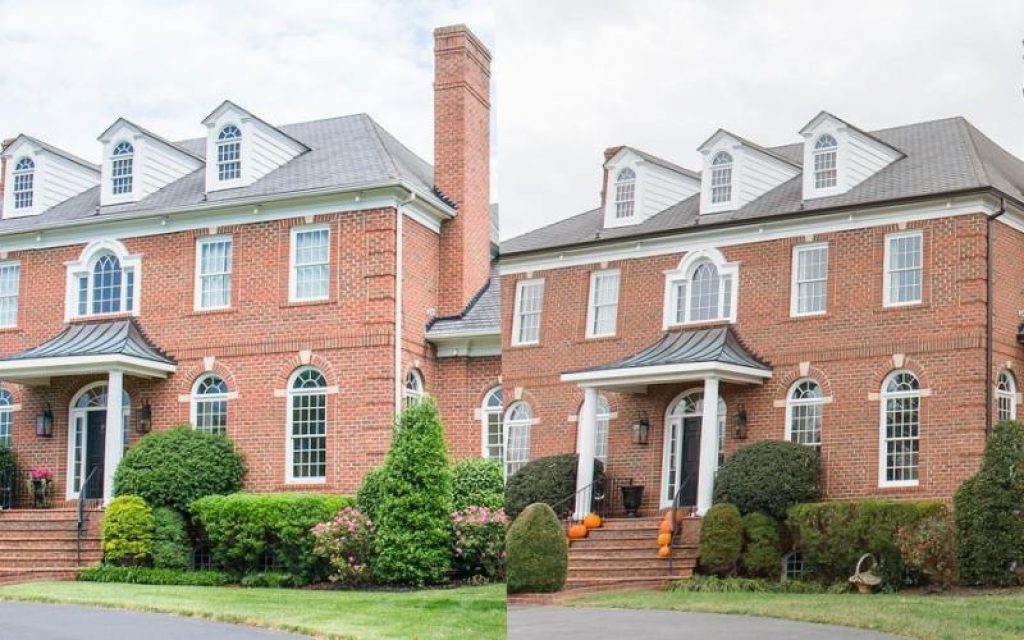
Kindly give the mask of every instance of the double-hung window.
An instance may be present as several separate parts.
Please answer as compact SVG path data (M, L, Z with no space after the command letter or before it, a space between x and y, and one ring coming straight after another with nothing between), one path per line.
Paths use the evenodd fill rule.
M8 328L17 326L20 282L20 264L16 262L0 263L0 328Z
M13 183L14 205L14 209L27 209L33 207L34 179L35 162L32 159L25 157L18 160L14 167L12 174Z
M813 173L815 189L830 189L837 186L837 151L838 145L836 140L832 135L824 134L816 141L813 154L814 173Z
M542 308L543 304L544 279L534 279L532 280L522 280L517 283L512 333L512 345L518 345L539 344Z
M620 273L618 269L604 270L591 273L588 311L587 332L587 338L615 335L619 296Z
M504 450L505 444L503 418L503 393L501 385L490 389L485 396L481 410L482 446L482 456L487 459L497 461L504 467L505 461L505 455Z
M128 142L120 142L113 150L111 164L111 190L114 195L122 195L131 194L133 189L133 167L134 147Z
M885 237L885 269L884 296L885 306L898 306L922 303L923 297L923 233L918 231L891 234Z
M229 308L231 304L231 287L233 252L232 238L228 236L200 238L197 242L196 289L195 307L197 310Z
M615 219L624 219L633 218L635 207L636 175L632 168L625 168L617 174L615 189Z
M320 370L310 367L305 367L292 376L288 389L289 403L288 428L288 480L294 482L323 482L326 478L327 382Z
M300 301L323 300L329 298L330 230L325 225L315 227L301 227L292 229L290 281L290 299L294 302Z
M827 306L828 258L828 245L823 243L795 246L793 256L793 272L791 310L791 316L815 315L825 313Z
M198 379L193 387L192 398L192 424L196 430L219 435L225 435L227 428L227 411L228 389L224 379L215 374L206 374Z
M881 397L882 406L880 462L880 486L904 486L918 484L920 425L920 404L922 395L917 377L908 371L897 371L889 376L883 385Z
M242 132L237 126L229 125L222 129L218 135L217 148L217 173L219 181L229 181L241 178L241 146Z
M712 160L711 179L711 204L723 204L732 201L732 195L733 159L729 153L723 151L716 154Z

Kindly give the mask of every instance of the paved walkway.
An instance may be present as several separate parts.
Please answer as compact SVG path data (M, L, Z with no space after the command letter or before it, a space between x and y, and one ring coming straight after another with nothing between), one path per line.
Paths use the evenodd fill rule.
M0 602L0 637L4 640L125 640L134 638L140 640L301 640L301 636L236 625L211 622L192 618L109 609L56 605L9 602Z
M835 626L745 616L699 613L583 608L578 609L554 607L511 607L508 614L509 640L539 640L553 638L560 640L620 640L624 638L642 638L646 640L760 640L775 639L798 640L895 640L897 636Z

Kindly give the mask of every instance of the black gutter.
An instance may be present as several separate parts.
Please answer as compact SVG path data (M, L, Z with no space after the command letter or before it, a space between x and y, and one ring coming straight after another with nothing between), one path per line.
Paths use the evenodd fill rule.
M994 378L993 372L994 362L994 268L993 235L994 221L1005 214L1005 198L1000 198L1000 209L987 217L986 242L986 353L986 372L985 376L986 384L986 403L985 420L986 436L991 435L993 424Z

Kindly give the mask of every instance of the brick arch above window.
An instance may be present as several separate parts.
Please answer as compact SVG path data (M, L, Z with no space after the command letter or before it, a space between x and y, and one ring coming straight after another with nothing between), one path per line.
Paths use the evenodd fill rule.
M874 390L876 395L881 390L882 386L891 374L900 370L905 370L913 373L918 380L920 389L927 395L931 392L930 378L926 368L917 360L904 354L896 354L880 364L873 369L870 388Z
M312 367L320 370L327 382L327 394L337 393L340 385L339 379L330 361L313 352L300 352L289 359L279 367L274 377L274 395L285 395L294 373L302 367Z
M809 379L814 381L820 386L825 397L830 398L834 395L832 386L828 374L819 367L812 365L805 368L798 366L785 369L781 371L776 369L778 376L774 381L773 390L773 398L777 407L783 407L794 383L803 379Z
M216 374L224 380L228 387L229 391L237 395L239 387L232 369L220 360L214 360L213 367L208 367L206 362L200 361L182 372L176 373L178 397L190 395L198 378L207 373Z

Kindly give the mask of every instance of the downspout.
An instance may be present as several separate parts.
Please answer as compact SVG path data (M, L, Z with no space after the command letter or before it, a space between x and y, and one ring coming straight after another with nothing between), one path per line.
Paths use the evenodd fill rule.
M1000 197L1000 208L995 212L987 217L986 254L986 369L985 377L986 383L986 399L985 422L986 436L991 435L993 424L994 378L993 374L994 358L994 273L993 230L995 220L1005 214L1005 199Z
M404 261L404 207L416 200L416 194L411 192L409 197L399 202L396 211L396 257L395 302L394 361L394 412L396 416L401 412L403 375L402 366L403 315Z

